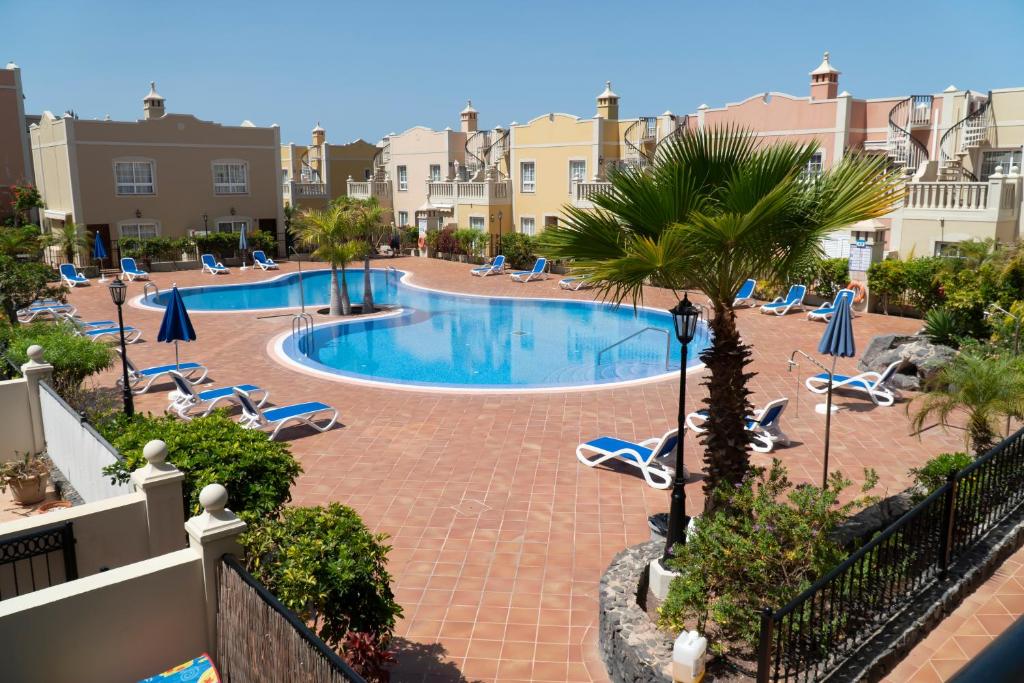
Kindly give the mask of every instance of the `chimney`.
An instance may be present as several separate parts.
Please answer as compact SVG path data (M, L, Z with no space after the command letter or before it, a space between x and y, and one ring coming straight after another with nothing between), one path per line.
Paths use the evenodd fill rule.
M325 129L321 127L319 120L316 125L312 130L312 145L317 146L322 145L325 141L326 137L326 133Z
M471 100L467 100L467 105L460 113L460 131L464 133L472 133L478 131L478 114L477 109L473 108Z
M607 80L605 89L597 98L597 118L617 120L619 113L619 96L611 90L611 82Z
M165 114L165 99L157 93L155 89L155 82L151 82L151 89L149 93L143 100L144 108L144 120L158 119Z
M841 72L834 68L830 63L830 53L825 51L823 57L823 61L814 71L810 72L811 79L810 92L810 96L812 100L816 100L833 99L837 97L838 89L838 77Z

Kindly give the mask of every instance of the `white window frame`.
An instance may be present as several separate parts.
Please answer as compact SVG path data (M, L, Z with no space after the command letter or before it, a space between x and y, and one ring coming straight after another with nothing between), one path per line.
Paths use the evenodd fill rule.
M431 182L440 182L444 179L441 173L441 164L430 164L428 170L428 177Z
M113 168L115 191L115 196L156 196L156 165L155 160L147 158L128 157L113 159ZM132 164L132 175L133 181L129 183L121 183L118 174L118 168L119 164ZM150 182L141 182L136 179L135 166L143 164L149 165L150 174ZM135 188L129 192L128 188Z
M474 230L487 231L486 222L486 217L478 215L471 215L469 218L469 228Z
M241 231L241 224L245 224L247 237L251 236L253 232L253 222L251 218L243 216L226 216L218 218L214 221L212 227L215 229L211 232L224 233L232 233L238 235ZM224 230L220 229L225 225L231 225L230 230Z
M586 182L587 164L586 159L580 158L572 158L568 160L568 178L569 194L571 195L573 191L574 182ZM583 169L582 174L579 178L574 178L573 167L582 164Z
M406 165L398 165L396 168L396 175L398 183L398 191L408 191L408 169Z
M398 211L397 214L399 227L405 227L409 226L409 215L408 211Z
M531 194L536 192L536 177L537 179L536 162L533 160L522 160L520 163L520 191L523 193L529 193ZM527 166L531 167L532 173L532 179L528 182L526 178L526 168Z
M1017 166L1019 171L1022 164L1022 158L1021 148L1002 149L992 149L984 150L982 153L978 176L980 182L986 182L995 171L996 165L1003 165L1003 175L1008 174L1011 166ZM997 155L1009 155L1009 162L999 161L991 165L991 169L986 172L986 168L989 164L988 159Z
M236 159L218 159L211 162L211 176L213 187L214 196L249 195L249 165L247 161ZM218 166L240 166L243 170L243 177L241 182L231 179L225 182L218 182L217 177L217 170Z
M804 173L809 177L815 177L821 174L824 170L824 164L825 158L823 150L817 150L812 156L805 168Z
M536 235L536 222L534 216L521 216L520 221L519 232L532 236ZM529 230L527 230L527 221L529 221L530 226Z
M152 239L160 236L160 222L155 220L143 219L132 219L130 220L121 221L117 224L119 239ZM153 226L154 230L154 234L143 237L139 233L137 229L140 226ZM136 228L135 234L125 234L125 228Z

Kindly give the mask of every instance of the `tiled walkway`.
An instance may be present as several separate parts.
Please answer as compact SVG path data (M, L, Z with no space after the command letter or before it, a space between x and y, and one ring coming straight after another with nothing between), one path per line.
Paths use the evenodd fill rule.
M341 408L342 426L322 435L296 430L287 435L305 471L293 492L296 505L339 501L355 507L373 529L391 535L390 569L405 615L398 625L399 651L394 680L606 681L596 650L597 586L601 573L615 552L648 538L647 515L667 509L668 493L651 489L630 470L584 468L575 459L574 446L601 433L639 440L662 434L674 424L678 388L675 380L598 391L522 394L458 395L383 389L310 377L287 369L267 355L268 338L289 328L289 318L256 319L255 313L195 314L192 318L200 339L182 347L182 360L200 360L212 367L211 380L219 384L254 381L270 389L274 403L319 399ZM795 445L777 452L796 481L820 482L823 418L812 409L819 400L800 386L810 368L788 374L786 362L793 348L813 351L824 327L796 314L781 318L764 316L751 309L739 312L741 333L754 350L753 400L757 405L784 395L791 399L783 424ZM843 396L836 403L847 408L833 419L831 467L859 481L864 467L874 467L881 479L878 496L896 492L908 486L907 470L939 452L960 447L960 436L933 429L911 437L904 405L881 409L860 398ZM416 284L453 291L505 295L585 298L589 294L560 292L555 279L521 285L504 277L470 278L465 264L410 258L374 263L407 269ZM136 364L166 363L173 359L172 347L155 342L160 313L126 307L127 322L145 330L145 342L129 348ZM858 347L880 332L915 332L918 321L864 314L854 321ZM105 289L93 285L70 295L85 318L110 317L115 312ZM215 282L214 276L182 272L153 275L160 287ZM162 390L139 398L141 409L159 412L166 405ZM263 280L268 274L235 269L218 283ZM689 381L687 405L697 407L705 392L697 374ZM702 505L699 479L687 485L690 511ZM651 290L647 303L655 307L673 304L667 292ZM691 469L697 469L698 443L688 435L686 449ZM840 361L839 371L852 371L853 362ZM99 378L100 383L113 383L112 371ZM142 283L132 283L131 295L140 294Z

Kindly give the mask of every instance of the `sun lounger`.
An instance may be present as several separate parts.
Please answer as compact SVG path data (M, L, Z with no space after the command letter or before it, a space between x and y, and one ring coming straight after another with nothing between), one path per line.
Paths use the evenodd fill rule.
M504 255L498 254L491 263L470 269L471 275L483 277L494 274L498 274L502 273L504 269L505 259Z
M837 294L834 300L831 304L825 304L814 310L808 312L807 316L809 320L822 320L826 321L830 319L832 315L840 306L845 305L850 306L853 302L854 292L849 289L841 289Z
M203 381L208 373L208 368L200 363L190 362L162 365L139 369L125 356L129 377L129 385L135 395L146 393L151 386L161 379L166 378L173 372L177 373L193 384ZM122 379L117 379L118 386L122 386ZM120 349L115 350L120 354ZM198 373L199 377L193 377Z
M64 263L59 266L59 270L62 282L66 283L72 288L80 285L87 286L90 284L88 280L83 274L76 270L75 265L68 263Z
M183 419L190 420L194 417L191 411L201 409L200 417L209 415L221 401L238 403L234 388L241 389L254 399L256 395L260 396L257 407L261 407L268 399L269 393L265 390L250 384L245 384L209 389L197 392L192 388L192 384L181 374L175 370L171 370L168 374L176 386L176 391L171 393L172 399L166 412L173 412Z
M227 274L231 271L221 263L215 260L212 254L201 254L202 272L208 272L212 274Z
M535 279L543 279L545 269L547 264L545 258L542 257L537 259L532 270L526 271L517 271L510 273L511 279L517 282L529 282Z
M279 269L278 264L266 256L264 250L256 250L252 252L252 254L254 260L254 264L259 267L264 271L272 269Z
M898 368L902 365L902 361L896 361L887 367L883 373L868 371L853 376L833 375L832 382L833 391L840 389L847 389L867 394L874 404L881 406L889 406L893 405L897 396L896 392L888 385L895 375ZM829 381L827 373L820 373L807 379L804 385L811 391L818 394L827 394Z
M269 437L272 441L286 425L293 423L304 424L313 428L320 432L324 432L333 427L339 418L338 410L322 402L308 402L272 408L264 411L256 404L245 390L234 386L233 390L242 407L242 417L240 423L246 429L260 429L271 426L275 427ZM317 424L314 420L316 415L331 413L328 423L322 426Z
M120 260L121 263L122 273L129 281L133 281L136 279L144 279L148 280L149 276L148 272L140 270L137 266L135 259L131 257L125 257Z
M789 290L785 298L780 297L772 302L761 305L760 312L767 314L773 314L781 316L786 314L794 307L803 310L803 301L806 295L806 287L802 285L792 285Z
M673 482L672 474L656 460L667 456L675 450L678 440L678 429L672 429L659 438L653 438L636 443L612 437L603 436L599 438L579 445L576 450L577 459L590 468L609 460L615 459L638 468L649 485L658 489L667 489Z
M741 305L750 306L756 305L753 297L756 286L756 280L752 279L747 279L736 294L732 307L735 308Z
M775 444L789 445L790 441L780 427L781 417L788 404L788 398L781 398L770 402L747 419L745 427L751 433L751 447L755 452L768 453L772 451ZM689 414L686 418L686 426L698 434L706 432L705 424L710 414L707 410L701 410Z

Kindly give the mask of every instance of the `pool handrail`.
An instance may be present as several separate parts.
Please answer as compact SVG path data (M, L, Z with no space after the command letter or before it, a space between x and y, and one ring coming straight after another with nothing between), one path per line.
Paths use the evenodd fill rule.
M601 359L603 354L620 345L648 331L656 331L666 335L666 347L665 366L666 370L670 369L671 347L671 336L668 330L658 327L648 326L623 338L599 351L597 355L597 365L601 365Z

